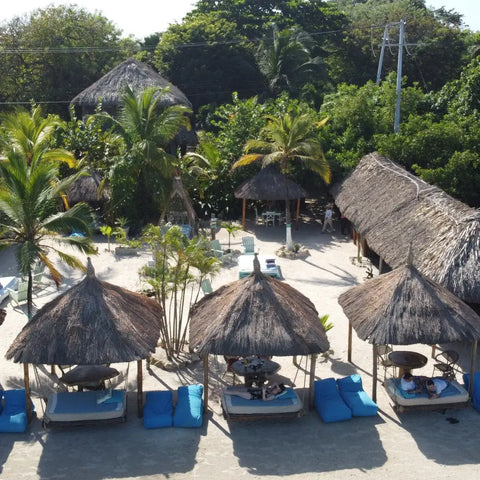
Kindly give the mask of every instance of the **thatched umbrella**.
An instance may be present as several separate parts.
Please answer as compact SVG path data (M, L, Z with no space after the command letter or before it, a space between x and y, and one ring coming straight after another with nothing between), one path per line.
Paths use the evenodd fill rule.
M355 225L356 229L374 251L393 269L404 264L404 254L411 246L414 256L414 264L421 273L443 286L468 303L480 304L480 271L478 267L480 259L480 212L454 199L437 187L430 185L393 162L377 153L371 153L363 158L349 177L331 190L341 212Z
M296 220L298 223L299 213L300 199L308 196L308 193L300 186L291 180L287 178L281 173L272 165L261 169L259 173L242 183L234 192L235 198L243 198L242 222L243 228L245 228L246 206L246 200L265 200L269 201L284 200L287 196L288 189L288 199L297 199L297 211Z
M88 175L83 175L78 178L69 189L67 193L68 204L72 205L81 202L99 203L108 200L109 196L105 188L101 189L102 179L98 173L94 172Z
M148 358L156 349L163 310L159 303L153 299L97 279L90 258L88 260L86 277L79 283L43 306L25 326L7 351L6 358L18 363L24 363L26 389L28 393L28 364L73 365L97 365L122 362L137 361L138 371L138 408L141 415L142 393L142 359Z
M190 348L205 358L205 390L206 394L205 409L208 405L208 354L240 356L254 355L279 356L312 355L310 383L313 384L316 354L327 351L330 346L323 326L313 303L299 291L285 283L261 273L258 260L255 255L254 264L254 271L248 276L224 286L204 297L192 307L190 325Z
M409 261L408 264L369 280L362 284L351 288L340 295L338 301L350 322L348 354L351 361L351 326L355 329L360 339L367 340L373 344L373 389L372 396L376 399L376 381L377 363L376 345L383 344L408 345L418 343L433 345L440 343L469 341L473 343L471 372L475 369L476 342L480 337L480 318L473 309L445 288L421 274Z

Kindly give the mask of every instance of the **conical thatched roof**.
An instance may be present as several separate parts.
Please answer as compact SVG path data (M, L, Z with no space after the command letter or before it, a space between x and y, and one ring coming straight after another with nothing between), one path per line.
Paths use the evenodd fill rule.
M234 194L236 198L240 198L256 200L284 200L286 197L285 176L273 167L273 166L269 166L265 168L262 168L258 174L244 182L235 190ZM291 180L287 178L288 198L293 199L308 197L308 193L301 187Z
M204 297L192 307L190 329L190 348L202 355L208 354L233 355L241 356L254 354L283 356L306 355L328 351L329 343L315 307L309 299L288 284L262 274L259 269L246 277L224 286Z
M412 265L406 265L372 279L341 294L338 301L360 338L376 344L385 344L406 345L418 343L435 345L441 343L480 340L480 318L471 308L445 288L425 277Z
M97 173L93 172L92 174L79 177L67 192L68 203L72 205L79 202L99 202L108 200L108 195L105 189L99 192L99 187L102 181L101 177Z
M156 301L145 296L99 280L95 276L93 268L89 259L87 269L87 276L79 283L41 308L22 330L8 350L6 357L17 362L38 364L95 365L120 362L127 362L147 358L155 350L159 336L162 308Z
M126 86L130 86L133 91L141 91L148 87L158 87L163 88L168 86L171 91L162 97L162 103L166 105L182 104L192 109L192 105L184 93L160 75L148 65L144 64L133 58L129 58L102 77L89 87L78 94L71 102L76 105L95 107L101 99L103 107L116 106L120 104L120 98L124 91Z
M428 184L379 154L373 153L364 157L350 176L343 182L332 189L336 204L344 215L354 223L359 233L366 239L369 246L393 268L401 266L404 261L404 255L411 245L414 256L414 264L422 274L447 288L463 300L472 303L480 303L480 271L478 267L480 258L480 212L454 199L438 188Z

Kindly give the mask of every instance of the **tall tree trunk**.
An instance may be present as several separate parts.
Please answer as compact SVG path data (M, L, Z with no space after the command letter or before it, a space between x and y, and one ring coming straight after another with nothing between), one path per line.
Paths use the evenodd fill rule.
M285 191L285 207L286 229L286 245L288 250L293 250L293 242L291 232L291 215L289 198L289 194L287 177L284 173Z

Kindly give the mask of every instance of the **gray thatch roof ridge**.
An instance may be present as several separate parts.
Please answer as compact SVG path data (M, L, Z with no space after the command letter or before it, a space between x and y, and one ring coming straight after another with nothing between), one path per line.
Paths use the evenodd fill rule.
M106 189L103 188L99 198L99 187L102 181L100 175L93 171L91 174L83 175L79 177L69 189L67 192L67 196L69 204L74 204L80 202L97 202L109 200L109 196Z
M377 253L394 269L405 263L410 244L411 246L415 265L420 272L445 287L465 301L472 303L480 303L480 270L478 266L480 258L480 212L451 197L437 187L430 185L393 162L377 153L371 153L363 158L350 176L341 183L332 188L332 193L340 210L355 226L357 230L367 241L369 246Z
M133 58L129 58L113 69L87 88L74 97L72 103L76 105L89 106L96 106L101 99L103 106L119 105L121 96L126 86L130 86L133 91L142 91L148 87L169 87L169 92L162 97L162 104L169 105L182 104L192 109L192 104L181 90L169 82L149 66Z
M286 196L285 183L285 176L281 173L273 166L268 166L261 169L259 173L244 182L235 190L234 194L236 198L242 198L256 200L284 200ZM300 186L291 180L287 178L288 197L291 199L304 198L308 197L308 193Z
M364 282L363 284L353 287L340 295L338 301L360 338L371 343L382 344L408 345L419 343L436 345L440 343L472 341L480 339L480 318L474 310L448 290L424 276L412 265L408 264Z
M224 355L247 355L256 354L260 355L279 356L306 355L328 351L329 344L325 331L314 305L308 298L286 283L258 272L254 272L248 276L221 287L203 298L192 307L190 329L189 347L202 355L209 353Z
M159 336L163 309L156 300L97 279L90 261L87 267L87 275L83 280L42 307L24 327L6 353L6 358L21 363L68 365L95 365L140 360L149 357L155 350Z

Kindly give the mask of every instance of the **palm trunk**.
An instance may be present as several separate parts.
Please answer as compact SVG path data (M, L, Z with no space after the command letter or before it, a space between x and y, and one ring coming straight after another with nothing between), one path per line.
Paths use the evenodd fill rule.
M32 316L33 304L33 281L31 269L30 269L28 273L28 277L27 298L27 312L28 320L29 322Z
M291 215L289 199L288 183L286 175L284 173L285 189L285 208L286 230L286 246L288 250L293 250L293 242L291 232Z

